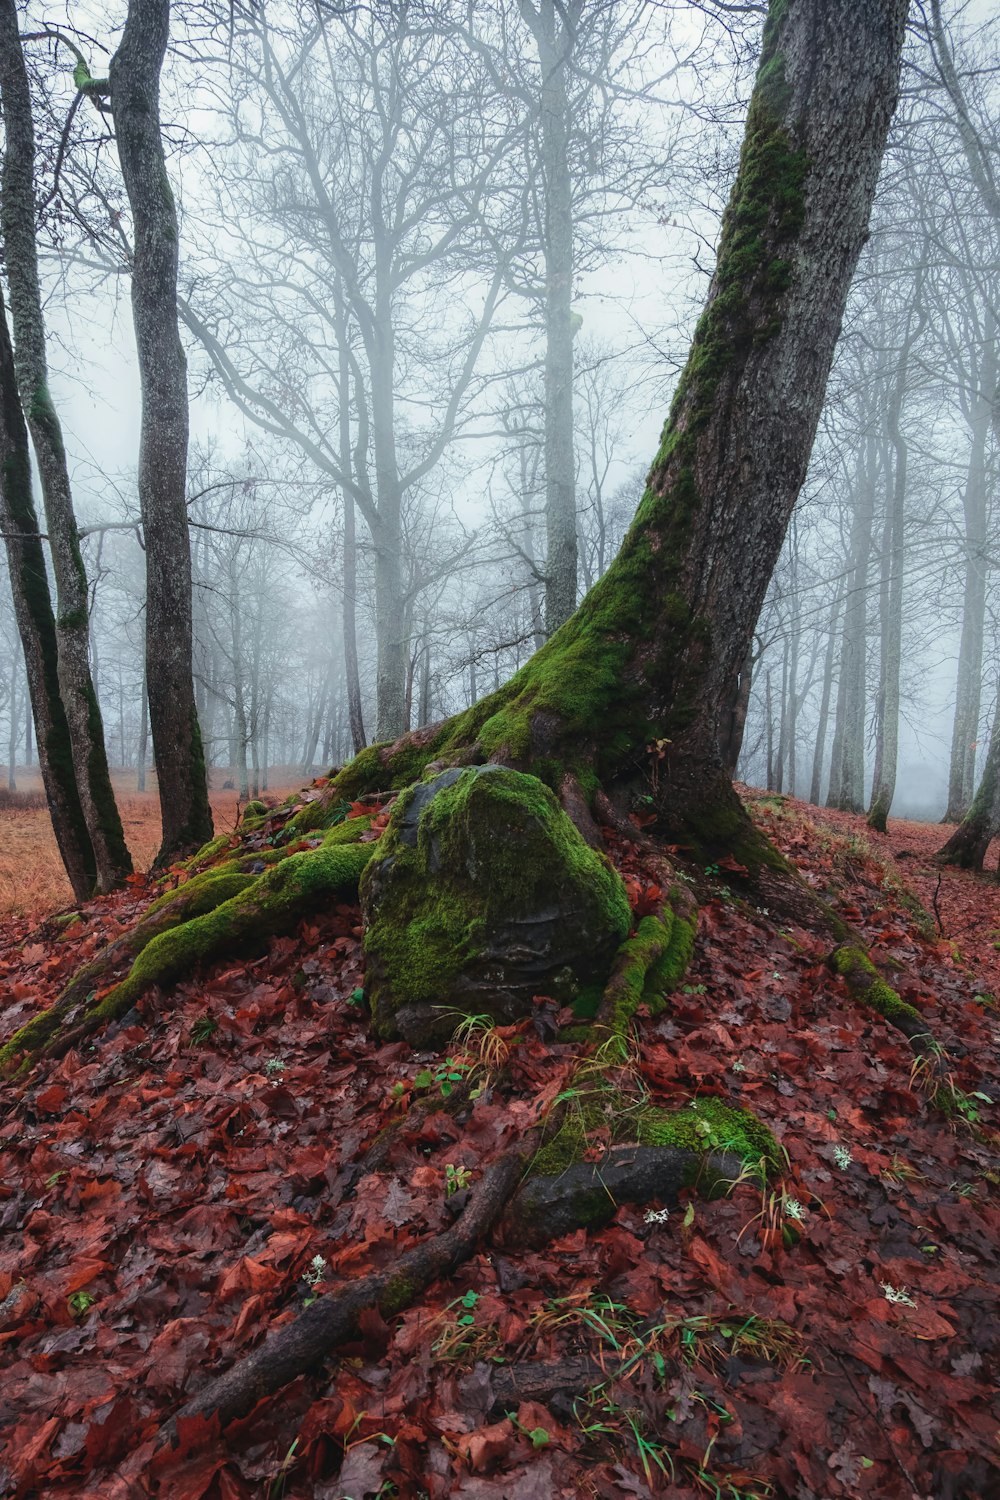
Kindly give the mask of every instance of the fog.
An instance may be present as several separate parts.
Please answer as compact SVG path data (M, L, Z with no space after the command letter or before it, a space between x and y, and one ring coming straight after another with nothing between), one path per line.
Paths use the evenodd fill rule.
M176 4L163 100L169 171L180 213L182 318L192 403L189 502L195 575L196 697L214 783L231 779L247 795L344 761L360 743L439 719L499 684L528 658L610 563L637 505L713 266L713 249L735 165L759 36L759 6L592 4L537 8L563 36L566 137L561 158L545 131L546 40L503 0L483 8L400 6L327 15L311 6ZM808 474L744 675L737 776L753 784L860 811L893 759L893 816L961 816L981 775L997 701L996 493L1000 450L1000 144L999 23L987 3L943 6L944 51L914 12L901 100ZM87 103L75 113L56 180L59 144L74 97L70 53L43 37L29 47L40 139L37 188L53 396L63 422L91 590L91 661L111 762L143 779L148 752L143 695L143 565L136 484L140 397L129 306L127 214L105 119ZM0 606L0 745L12 779L33 757L15 623L5 578ZM70 29L101 67L100 46L113 51L124 8L29 4L21 30ZM568 297L572 327L560 333L560 297Z

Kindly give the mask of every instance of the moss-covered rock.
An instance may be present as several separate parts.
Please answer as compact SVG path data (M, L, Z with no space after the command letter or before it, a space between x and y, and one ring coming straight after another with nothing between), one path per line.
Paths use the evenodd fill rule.
M506 1023L529 1012L535 994L551 994L568 1002L585 982L606 978L615 952L628 932L631 916L623 883L609 863L587 845L550 790L538 779L494 764L444 772L409 789L400 800L362 882L361 895L366 928L367 987L376 1029L383 1036L403 1035L416 1046L449 1037L458 1015L483 1013Z

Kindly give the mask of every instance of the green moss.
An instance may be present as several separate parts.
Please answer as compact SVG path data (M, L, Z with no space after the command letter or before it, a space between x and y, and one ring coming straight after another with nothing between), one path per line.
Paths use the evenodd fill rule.
M653 964L646 977L644 999L652 1015L659 1015L666 1008L666 997L678 988L686 973L693 953L697 929L697 917L685 918L675 913L667 948Z
M781 1148L770 1130L750 1111L727 1103L714 1096L701 1096L679 1111L645 1110L638 1117L636 1137L641 1144L680 1147L694 1150L723 1152L737 1156L750 1168L763 1164L764 1171L778 1167L782 1160Z
M421 1283L412 1276L404 1272L397 1272L390 1276L378 1298L378 1308L384 1317L395 1315L410 1306L422 1289Z
M831 964L835 971L845 979L853 995L895 1025L903 1024L903 1029L909 1029L912 1024L923 1025L923 1018L917 1009L903 1000L881 977L868 956L859 947L841 946L831 956Z
M198 964L243 948L258 948L269 935L289 928L297 918L326 901L343 899L356 893L360 876L374 849L374 844L345 843L340 829L334 829L318 848L290 855L258 877L232 870L206 872L156 904L153 920L172 917L171 906L182 907L186 919L155 934L140 949L127 976L81 1014L72 1015L72 1024L95 1028L124 1014L151 986L172 983ZM57 1004L25 1024L0 1051L0 1073L39 1054L66 1022L66 1011Z
M781 1166L784 1153L770 1130L752 1112L709 1095L697 1098L681 1109L670 1111L638 1105L613 1089L598 1084L573 1094L565 1101L563 1116L551 1137L536 1154L529 1169L532 1176L556 1176L583 1159L589 1142L596 1131L609 1131L614 1143L635 1142L641 1145L689 1150L700 1157L712 1152L737 1156L749 1170L765 1176ZM698 1163L692 1163L692 1177L697 1175Z
M268 805L260 800L249 800L242 812L240 820L241 826L245 827L247 824L267 817L269 813Z
M392 909L369 925L364 944L372 973L386 976L391 990L391 1010L381 1003L377 986L372 1007L377 1029L388 1034L395 1010L404 1005L435 1006L447 996L457 974L482 951L485 937L514 913L545 910L554 873L587 898L594 927L624 938L632 919L624 886L616 871L587 845L550 790L538 778L496 768L486 778L471 769L435 794L420 815L415 846L399 836L415 796L426 797L425 782L405 791L380 842L379 861L392 861ZM472 848L488 866L489 878L480 881L474 897L463 871Z
M649 914L641 920L634 936L623 943L616 957L612 978L606 990L600 1013L603 1022L615 1035L623 1035L629 1030L632 1019L642 1001L648 976L653 966L668 951L674 919L670 908L665 908L663 919Z

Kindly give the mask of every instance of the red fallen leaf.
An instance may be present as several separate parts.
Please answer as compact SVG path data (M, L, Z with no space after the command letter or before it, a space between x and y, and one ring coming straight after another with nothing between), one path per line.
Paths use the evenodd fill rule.
M749 876L749 869L734 858L730 853L722 857L717 862L719 869L744 876Z
M126 877L126 884L135 887L141 887L146 885L148 881L148 876L142 872L133 872Z
M64 1293L68 1296L96 1279L111 1268L108 1261L97 1259L89 1259L77 1263L71 1270L69 1277L64 1286Z
M39 1091L34 1100L36 1107L42 1110L54 1112L60 1109L68 1096L68 1089L55 1083Z
M33 943L25 946L21 951L21 957L24 963L31 965L36 964L49 957L49 953L47 948L44 944L38 943Z
M746 973L741 976L744 982L754 982L760 979L763 975L763 970L759 968Z
M508 1455L516 1439L516 1433L510 1420L506 1418L500 1422L479 1428L454 1440L454 1447L468 1465L472 1472L482 1473Z
M244 1256L224 1274L220 1281L218 1294L221 1298L225 1298L240 1290L259 1292L271 1289L281 1284L283 1278L278 1272L249 1256Z

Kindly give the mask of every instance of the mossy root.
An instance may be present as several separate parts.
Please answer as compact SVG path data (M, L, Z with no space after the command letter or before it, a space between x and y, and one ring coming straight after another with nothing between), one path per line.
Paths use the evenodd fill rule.
M73 1043L127 1012L150 987L175 982L195 966L232 950L259 945L262 940L289 928L301 917L325 901L353 897L375 845L356 843L359 834L345 824L333 829L317 848L290 855L258 875L209 872L161 901L151 923L167 922L166 930L145 929L143 943L127 976L98 999L90 987L80 1001L83 972L67 986L77 998L72 1004L60 1000L19 1029L0 1050L0 1074L23 1070L45 1053L63 1049L70 1036ZM175 920L186 905L185 893L193 892L195 910L199 901L206 903L200 915L192 912L183 920Z
M901 999L898 993L885 982L866 953L858 947L845 944L833 950L827 961L830 968L844 980L852 996L879 1014L906 1037L914 1051L919 1054L936 1052L934 1039L925 1019L916 1008Z

